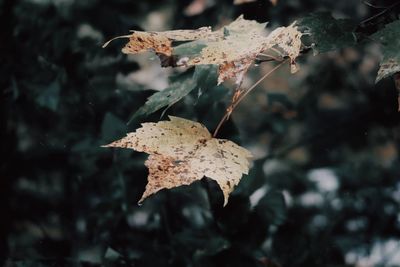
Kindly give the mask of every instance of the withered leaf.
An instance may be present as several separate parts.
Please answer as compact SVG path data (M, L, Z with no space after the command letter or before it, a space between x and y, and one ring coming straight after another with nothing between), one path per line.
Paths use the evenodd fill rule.
M262 52L275 47L280 49L283 56L288 56L291 60L292 72L295 72L295 58L299 55L301 47L301 39L302 33L298 30L294 23L287 27L280 27L274 30L268 36L265 30L266 23L261 24L255 21L247 20L240 16L228 26L224 27L223 31L224 35L223 39L214 40L210 40L201 51L200 55L188 61L187 65L206 64L219 64L219 74L218 85L228 78L235 78L237 84L241 83L244 75L257 56Z
M134 31L129 35L119 36L112 39L107 42L103 45L103 48L107 46L110 42L116 39L123 38L129 38L129 41L122 50L123 53L130 54L134 54L142 52L151 51L165 55L171 56L172 50L172 41L190 41L200 39L205 39L212 36L212 32L210 27L202 27L195 30L177 30L161 32L152 32Z
M170 121L162 121L155 123L143 123L141 128L137 129L136 132L128 133L126 137L106 145L105 147L113 147L128 148L151 154L144 164L149 168L148 184L140 202L146 198L162 189L167 189L184 185L188 185L206 176L216 181L223 192L224 198L224 205L226 205L230 194L239 182L243 174L247 174L249 167L248 158L252 157L249 151L228 140L213 138L210 133L202 124L181 118L169 116Z
M302 34L297 28L294 23L287 27L279 27L273 31L268 35L265 29L266 23L259 23L255 21L245 19L240 15L235 21L216 31L211 31L211 27L205 27L194 30L178 30L162 32L140 32L136 31L129 35L119 37L131 39L122 50L123 53L133 54L149 50L152 50L163 57L163 62L167 62L165 57L174 57L172 65L183 66L181 65L189 66L209 64L219 65L219 72L218 85L227 79L234 78L237 84L241 84L244 75L258 55L262 52L276 47L281 53L282 56L291 58L291 68L292 72L296 71L295 59L299 55L301 47L301 38ZM175 46L173 41L187 41L187 43ZM109 41L104 46L108 45Z
M383 58L380 65L376 79L376 83L385 78L393 75L400 72L400 52L399 48L400 44L400 20L397 20L391 23L386 24L384 28L372 35L372 37L379 41L382 47Z

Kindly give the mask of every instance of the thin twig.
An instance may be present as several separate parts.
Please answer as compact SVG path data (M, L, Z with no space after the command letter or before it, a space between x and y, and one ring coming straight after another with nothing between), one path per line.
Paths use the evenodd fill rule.
M287 58L263 76L255 83L248 89L236 99L236 101L231 104L228 108L225 114L220 121L217 126L213 134L213 137L217 137L216 136L223 123L229 119L229 117L233 111L244 98L248 93L249 93L259 84L266 78L280 67L286 62L289 60Z
M387 6L381 6L375 5L364 0L363 2L362 0L362 3L370 7L378 9L384 9L389 7Z
M399 2L397 2L387 7L382 11L364 20L359 23L359 25L363 25L372 20L376 19L376 18L381 16L385 14L387 12L395 7L400 4L400 0Z

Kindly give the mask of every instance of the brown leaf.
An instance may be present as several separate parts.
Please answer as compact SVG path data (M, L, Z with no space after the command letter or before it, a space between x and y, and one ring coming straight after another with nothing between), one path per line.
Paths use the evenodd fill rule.
M148 160L144 163L149 169L148 183L140 202L149 196L165 188L171 188L183 185L188 185L206 176L216 181L222 190L224 197L224 205L226 205L229 195L240 180L243 174L247 174L249 166L248 158L252 156L249 151L228 140L213 138L207 129L199 123L184 119L170 116L170 121L161 121L157 123L143 123L141 127L136 132L130 133L125 137L110 144L104 147L119 147L132 149L150 154Z
M291 73L294 73L298 71L295 60L300 54L302 44L301 40L302 34L295 25L296 21L287 27L280 27L276 29L268 36L271 40L272 44L282 50L282 56L288 56L290 59L291 69Z
M399 72L400 72L400 65L397 60L392 58L388 58L388 59L383 60L380 65L376 79L375 83L379 82L380 80L390 76L394 73Z
M235 78L237 84L241 83L244 75L256 57L263 51L276 47L280 49L282 56L288 56L291 60L291 73L297 72L295 61L300 52L301 46L301 39L302 33L298 31L295 22L291 25L287 27L280 27L276 29L267 36L264 28L266 24L261 24L254 21L245 20L242 15L223 29L229 34L222 39L207 42L207 46L201 50L200 55L188 61L187 65L210 64L219 64L219 74L218 85L229 78Z
M161 32L154 32L132 31L133 34L116 37L107 42L103 46L103 48L107 46L110 42L116 39L123 38L129 38L129 41L122 50L123 53L130 54L134 54L147 51L153 51L164 55L171 56L172 52L172 41L190 41L200 39L205 39L213 35L210 27L203 27L196 30L177 30Z

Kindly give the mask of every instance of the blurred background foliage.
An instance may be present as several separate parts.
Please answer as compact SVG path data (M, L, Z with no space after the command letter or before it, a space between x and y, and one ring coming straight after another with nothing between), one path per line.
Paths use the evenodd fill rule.
M160 69L158 59L150 53L136 56L127 56L120 53L123 42L115 42L104 50L100 46L111 37L125 34L130 30L162 30L224 25L240 15L263 22L268 20L270 28L286 25L315 11L328 11L338 18L349 18L357 23L381 11L377 6L388 6L392 1L371 1L374 6L358 1L279 0L276 5L264 0L236 6L230 1L151 0L147 1L123 0L2 0L0 4L2 35L0 46L1 123L0 202L2 217L0 224L0 255L4 266L360 266L400 266L400 172L399 157L400 131L396 89L390 77L374 86L380 55L378 44L362 42L355 47L313 56L311 52L299 59L300 71L292 76L287 66L274 73L243 101L231 120L223 126L219 136L231 139L250 149L255 156L250 174L242 179L226 207L222 209L222 195L214 182L205 181L159 193L146 200L141 207L136 204L145 188L147 171L143 165L146 155L132 151L103 149L101 145L121 137L137 128L141 121L159 121L162 111L127 125L129 118L151 94L168 86L170 75L179 80L181 70ZM215 128L231 98L232 84L217 87L206 82L164 113L203 122L211 131ZM248 87L273 66L269 62L253 67L245 81ZM381 19L390 20L398 16L398 9L391 9ZM375 24L367 30L374 31Z

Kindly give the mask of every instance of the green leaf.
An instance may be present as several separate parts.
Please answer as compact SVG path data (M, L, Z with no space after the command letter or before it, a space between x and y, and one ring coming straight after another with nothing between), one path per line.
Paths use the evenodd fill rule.
M197 40L196 41L188 42L181 44L175 47L174 46L173 55L181 57L185 57L185 56L190 58L195 56L199 56L197 55L200 54L202 49L207 46L204 40Z
M271 225L281 225L285 221L287 216L286 211L286 206L284 198L281 192L271 190L261 199L255 208L255 211Z
M165 89L150 96L143 106L139 108L130 120L130 122L137 118L142 116L146 116L155 112L165 107L171 106L177 102L192 91L196 87L191 75L183 74L180 78L173 82Z
M108 261L117 261L118 259L122 257L122 255L118 252L110 247L108 247L104 255L104 259Z
M388 24L381 30L372 35L372 37L381 43L382 47L383 58L380 64L380 69L378 70L378 74L376 78L376 83L382 79L391 76L396 73L400 71L400 20L396 21Z
M101 134L102 140L107 141L109 141L123 136L126 132L126 124L119 118L114 115L114 114L107 112L104 117L101 127Z
M193 80L197 81L196 82L196 86L201 89L213 88L217 86L218 74L218 66L216 65L198 65L195 67L195 71L193 75Z
M139 117L148 115L153 113L165 107L171 106L177 102L188 94L193 90L197 88L210 88L215 86L217 82L217 66L209 65L199 65L195 67L193 75L187 73L177 76L179 77L172 78L170 86L162 91L156 93L149 97L145 104L134 114L130 121L131 121Z
M58 80L55 80L36 98L36 102L41 106L49 109L55 112L57 110L59 102L59 98L60 90L61 88Z
M46 267L46 265L38 261L32 260L20 260L22 261L17 261L13 262L11 266L20 267Z
M318 13L313 13L303 18L297 22L297 24L302 32L310 38L304 38L303 43L307 44L309 43L315 54L331 51L354 45L356 42L356 36L354 32L355 26L350 20L344 19L336 19L326 12L316 12Z

